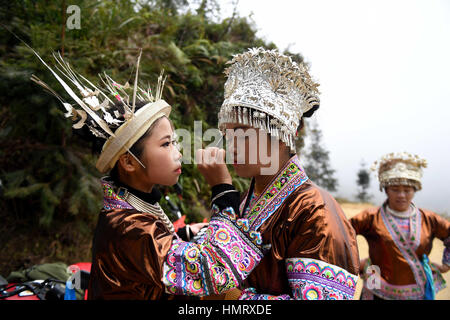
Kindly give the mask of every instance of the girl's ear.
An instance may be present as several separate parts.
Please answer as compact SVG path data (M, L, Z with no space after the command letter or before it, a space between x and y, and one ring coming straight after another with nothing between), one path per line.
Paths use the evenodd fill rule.
M136 171L136 165L138 165L134 158L128 153L125 153L120 156L118 161L120 166L128 173L130 173Z

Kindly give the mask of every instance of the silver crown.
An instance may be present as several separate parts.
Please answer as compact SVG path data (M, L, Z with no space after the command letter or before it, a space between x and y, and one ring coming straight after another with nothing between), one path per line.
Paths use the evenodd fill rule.
M319 92L317 88L320 85L312 80L305 65L296 63L288 56L282 54L275 50L266 50L262 48L253 48L242 54L235 55L232 60L227 63L232 65L224 71L228 78L224 88L224 101L219 112L219 129L223 131L226 123L240 123L264 130L283 141L295 153L295 138L302 114L319 105Z
M422 188L421 181L423 175L422 168L427 168L427 161L421 158L417 155L414 155L407 152L398 152L396 153L390 153L385 155L379 160L374 162L371 168L371 170L378 172L378 177L380 185L380 190L388 186L397 185L402 185L413 186L416 190L420 190Z

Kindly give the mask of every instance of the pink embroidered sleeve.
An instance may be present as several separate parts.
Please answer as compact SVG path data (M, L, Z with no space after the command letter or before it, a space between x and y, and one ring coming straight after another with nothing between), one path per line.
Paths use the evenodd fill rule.
M195 243L176 240L173 243L163 267L163 282L168 293L182 295L191 295L202 296L222 293L240 285L261 260L263 256L261 237L260 233L250 229L247 220L239 219L232 208L227 208L219 212L218 206L213 206L213 214L205 235Z
M286 260L286 268L289 282L295 299L300 300L352 300L355 293L356 285L358 279L358 275L351 274L347 270L320 260L308 258L290 258Z
M305 258L290 258L286 260L286 268L288 280L292 291L291 295L286 294L277 296L266 294L258 294L254 288L245 289L240 296L239 300L352 300L355 292L358 275L354 275L339 267L320 260Z

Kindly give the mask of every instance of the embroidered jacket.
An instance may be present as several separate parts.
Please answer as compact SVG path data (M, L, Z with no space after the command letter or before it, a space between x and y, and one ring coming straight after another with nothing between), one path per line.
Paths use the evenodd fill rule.
M362 296L366 299L371 299L373 294L384 299L394 300L423 299L426 276L421 260L424 254L428 256L432 248L433 238L438 238L444 241L445 249L443 253L442 263L450 266L450 222L431 211L415 208L415 212L412 216L409 223L409 233L405 234L397 220L385 210L385 204L380 207L368 209L351 218L350 220L357 234L363 235L368 240L370 264L378 267L381 276L379 285L368 285L368 281L365 281ZM445 287L445 281L438 270L431 265L436 293ZM371 268L368 272L368 265L364 277L367 280L375 269Z
M240 195L236 192L228 194L228 199L236 198L235 208L229 206L220 208L214 204L212 217L207 230L196 242L185 242L179 239L167 224L167 220L158 216L162 211L158 204L150 205L133 195L133 205L126 201L123 194L112 187L107 181L103 181L104 197L104 208L100 214L93 242L93 260L88 294L90 299L170 299L173 294L202 296L221 293L241 285L243 281L260 261L263 255L261 238L259 233L250 228L246 220L235 215Z
M245 289L240 297L241 300L292 299L306 300L323 299L353 299L358 277L359 259L355 232L338 204L329 193L312 183L300 165L298 158L294 155L258 198L252 197L252 187L244 198L240 208L241 216L249 221L250 227L261 232L263 242L271 245L271 249L264 257L261 262L252 272L245 282Z

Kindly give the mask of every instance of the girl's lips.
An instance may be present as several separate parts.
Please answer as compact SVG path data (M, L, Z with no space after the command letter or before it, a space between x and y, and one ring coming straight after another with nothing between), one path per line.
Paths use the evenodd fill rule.
M180 174L182 173L182 169L180 168L179 168L175 170L175 173Z

